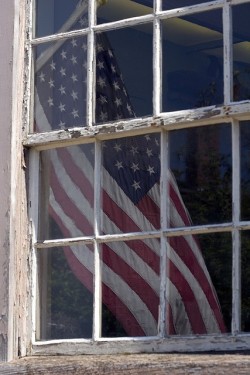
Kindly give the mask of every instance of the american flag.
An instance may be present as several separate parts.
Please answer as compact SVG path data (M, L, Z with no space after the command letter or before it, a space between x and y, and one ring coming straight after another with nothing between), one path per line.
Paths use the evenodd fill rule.
M147 134L143 136L128 137L102 142L101 193L102 197L101 218L101 226L102 234L112 234L158 230L160 226L160 134ZM160 287L160 239L149 238L141 240L126 240L101 244L102 276L102 300L120 323L128 336L157 336ZM168 287L166 293L167 304L166 315L167 333L172 334L198 334L224 332L225 329L218 299L196 238L192 235L173 238L169 240L170 247L166 277ZM37 131L47 131L75 126L85 126L86 119L86 37L78 37L54 43L39 56L36 63L35 84L36 88L35 111L35 123ZM93 143L63 148L49 150L49 212L66 238L94 235L94 161ZM104 33L96 34L96 119L97 123L135 116L115 55ZM94 255L92 246L85 245L80 252L78 246L70 246L65 251L67 260L76 277L92 292L93 288ZM170 204L172 227L190 225L191 221L173 176L169 173ZM83 19L82 13L77 22Z

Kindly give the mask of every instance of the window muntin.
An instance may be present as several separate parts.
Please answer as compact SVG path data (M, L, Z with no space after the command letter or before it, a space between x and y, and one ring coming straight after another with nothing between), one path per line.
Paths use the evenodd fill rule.
M70 247L73 241L80 244L94 244L95 277L93 335L94 341L105 340L109 337L124 337L120 327L109 329L101 312L106 310L101 305L100 299L102 286L101 281L101 250L104 244L111 243L116 244L122 240L126 244L130 241L138 241L138 237L146 243L158 241L161 255L160 271L159 318L157 334L162 339L168 332L175 335L166 324L167 302L167 296L168 286L166 272L170 275L168 267L167 256L170 249L166 238L177 238L187 236L187 230L191 238L199 233L199 237L215 237L218 242L223 253L227 253L225 276L227 284L224 284L226 291L226 298L218 292L218 296L226 326L226 332L237 334L240 330L240 318L241 314L239 286L240 278L239 256L240 252L240 245L239 236L242 226L249 227L249 222L239 222L240 215L239 172L240 161L239 156L239 129L238 118L241 114L248 115L248 107L239 103L235 106L226 108L222 107L217 102L217 108L198 109L194 106L190 112L186 111L171 115L165 113L161 114L161 82L162 76L160 67L161 57L161 36L160 27L163 22L176 18L178 13L170 15L161 12L159 17L154 16L153 40L154 44L153 53L153 112L154 118L140 119L136 122L124 121L122 127L119 122L113 122L102 127L96 131L95 147L96 165L94 172L94 181L95 191L94 198L95 226L94 237L90 238L85 236L54 240L54 245L63 241ZM222 150L222 154L227 148L229 161L232 157L232 195L234 202L234 209L231 213L228 221L223 221L216 224L197 224L187 227L170 228L171 214L168 209L168 193L170 179L169 168L170 159L168 149L172 131L181 134L183 126L192 132L197 125L203 125L204 132L212 128L226 128L225 121L232 126L232 145L228 133L226 137L226 146ZM160 220L161 226L151 232L141 232L115 233L107 235L102 233L101 206L101 165L102 149L98 135L112 143L114 139L119 140L129 133L129 137L137 136L138 132L143 136L148 134L148 127L157 126L160 133L161 145L161 192L160 201L161 213ZM43 141L34 133L30 138L29 145L39 145L40 149L47 148L54 149L53 143L56 139L55 147L61 146L66 142L80 144L87 141L93 141L93 133L88 133L90 127L95 124L90 109L94 112L95 108L95 95L87 95L87 132L72 129L59 132L46 133ZM216 14L223 12L224 40L224 91L226 102L231 95L232 77L229 73L229 66L227 58L230 54L230 43L229 33L231 5L214 3L209 9L221 8ZM94 37L98 32L115 33L125 26L122 20L109 29L109 25L94 25L93 18L90 22L91 29L84 29L81 33L88 35L90 49L88 59L88 87L90 94L95 82L93 63ZM186 9L188 17L208 14L205 2L192 9ZM38 252L43 252L50 242L44 241L34 242ZM218 272L217 259L211 255L212 259L205 259L207 268L211 262ZM138 20L129 20L130 27L136 28ZM221 287L215 277L211 276L216 289ZM207 254L200 239L202 250L206 258ZM160 10L160 1L156 1L156 9ZM243 317L242 321L247 327L247 318ZM212 117L215 112L217 117L216 124ZM164 346L171 337L162 341ZM33 40L33 44L40 44L39 40ZM152 18L143 18L143 23ZM70 139L71 135L80 139ZM193 329L192 334L200 334ZM203 338L207 343L210 338ZM232 236L234 241L229 243ZM55 35L54 39L61 39ZM218 54L222 55L222 48ZM170 123L175 124L172 129ZM141 249L137 243L136 248ZM234 118L229 117L234 114Z

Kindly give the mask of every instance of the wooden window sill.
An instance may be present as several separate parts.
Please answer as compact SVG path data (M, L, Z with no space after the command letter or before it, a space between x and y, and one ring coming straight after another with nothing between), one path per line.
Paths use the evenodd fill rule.
M18 375L22 374L33 375L57 374L64 375L95 375L110 374L143 375L148 374L152 375L181 374L240 374L249 374L250 370L250 353L243 353L241 354L153 354L119 355L85 356L65 356L27 357L8 363L4 363L0 364L0 375Z

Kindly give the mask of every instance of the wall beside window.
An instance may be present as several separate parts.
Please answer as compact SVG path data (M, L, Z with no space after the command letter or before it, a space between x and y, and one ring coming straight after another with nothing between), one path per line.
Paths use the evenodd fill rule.
M20 308L26 310L23 294L27 290L25 281L15 267L19 263L25 272L24 251L26 247L26 230L24 214L26 210L24 175L21 144L22 120L23 76L22 70L24 53L23 43L25 18L24 11L24 1L11 0L7 1L1 0L0 5L1 9L0 16L0 129L0 195L1 199L0 222L0 345L0 361L10 360L18 356L18 337L24 337L19 328L19 322L22 315ZM22 326L21 330L25 333L26 327Z

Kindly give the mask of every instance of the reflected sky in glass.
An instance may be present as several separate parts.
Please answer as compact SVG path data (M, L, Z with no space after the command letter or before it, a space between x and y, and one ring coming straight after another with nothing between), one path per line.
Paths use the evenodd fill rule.
M166 19L162 21L163 45L163 100L162 105L163 111L173 111L185 109L203 107L223 103L223 46L222 23L222 15L221 10L213 10L215 11L201 13L179 18Z
M146 24L146 25L120 29L103 33L97 33L96 38L96 123L99 124L105 122L138 117L152 114L152 103L153 81L152 64L152 24Z
M34 32L36 37L40 37L60 32L66 32L70 30L75 30L84 28L88 27L88 0L81 1L77 0L36 0L35 5L35 10L36 17L35 28Z
M162 10L167 10L184 7L194 5L205 3L211 0L162 0Z
M147 14L151 14L153 11L153 0L110 0L106 1L103 1L101 5L97 6L97 23L104 23L109 22L116 21L128 18L142 16Z
M232 7L233 25L233 100L235 101L246 100L250 100L250 39L249 22L250 4L242 4Z

